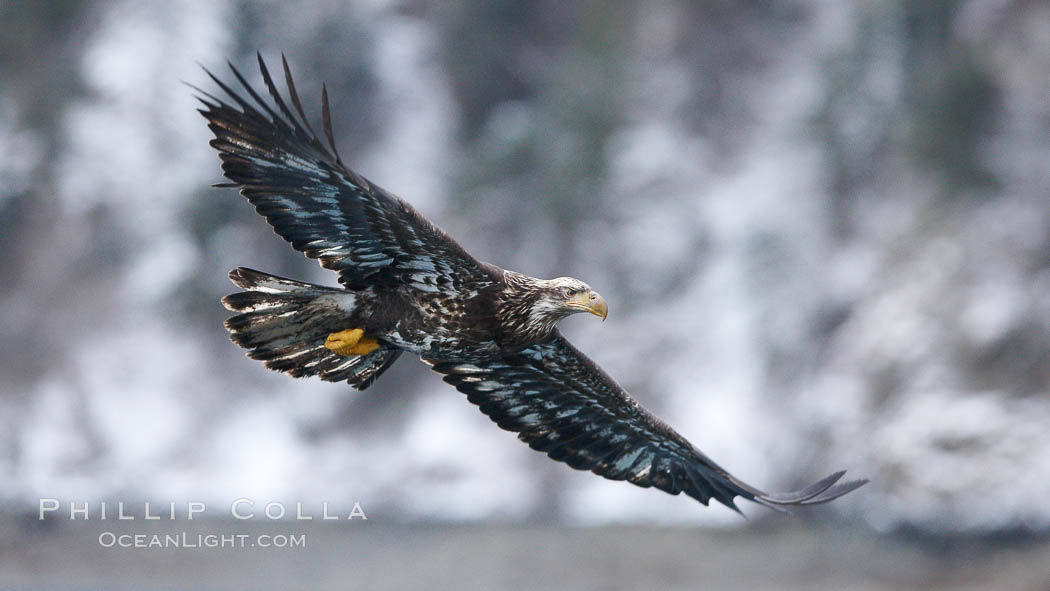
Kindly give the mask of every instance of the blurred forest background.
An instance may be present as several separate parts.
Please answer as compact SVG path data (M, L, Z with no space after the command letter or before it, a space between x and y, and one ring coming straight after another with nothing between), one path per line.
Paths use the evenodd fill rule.
M222 329L228 269L242 265L327 284L335 278L293 251L231 190L209 188L221 174L188 82L216 92L198 63L225 77L228 58L258 85L257 50L275 67L286 53L308 112L319 115L321 81L328 83L338 146L349 166L408 200L483 260L537 276L573 275L591 283L610 303L609 323L567 320L563 331L635 396L734 474L765 489L783 490L843 467L870 485L803 518L929 536L1050 532L1050 79L1050 3L1024 0L883 1L429 2L418 0L288 2L104 0L0 3L0 498L4 513L35 513L37 498L226 502L239 497L363 506L372 519L417 522L709 525L723 528L754 527L770 516L749 506L750 523L728 511L576 472L543 458L500 430L423 365L405 357L370 390L284 377L246 359Z

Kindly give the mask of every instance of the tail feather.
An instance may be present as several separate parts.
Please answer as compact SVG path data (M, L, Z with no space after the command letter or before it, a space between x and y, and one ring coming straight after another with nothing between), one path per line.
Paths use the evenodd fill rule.
M262 361L266 367L296 377L317 376L327 381L346 381L359 390L365 389L398 358L402 350L386 345L363 356L341 356L324 347L325 338L331 333L348 328L345 324L349 309L353 308L353 292L300 282L245 268L237 268L230 273L231 282L247 291L227 295L221 300L227 309L240 313L226 320L225 325L233 342L246 349L248 357Z
M232 282L239 287L248 290L273 294L282 294L299 291L306 289L322 292L340 291L335 289L315 285L277 276L258 271L250 268L241 267L231 271L229 275Z

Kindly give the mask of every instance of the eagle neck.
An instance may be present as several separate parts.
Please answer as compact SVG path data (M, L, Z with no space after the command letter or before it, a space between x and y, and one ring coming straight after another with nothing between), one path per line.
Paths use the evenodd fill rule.
M500 338L502 346L511 348L523 347L550 340L554 336L556 322L562 317L556 314L542 313L540 304L546 296L545 281L508 270L504 275L505 285L498 312L500 324Z

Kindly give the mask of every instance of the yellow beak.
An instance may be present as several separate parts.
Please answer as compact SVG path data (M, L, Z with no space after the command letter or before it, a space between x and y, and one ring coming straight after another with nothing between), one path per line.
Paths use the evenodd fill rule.
M608 308L606 302L597 292L590 291L588 292L581 292L565 303L567 306L574 309L591 313L602 318L603 322L607 318L608 312Z

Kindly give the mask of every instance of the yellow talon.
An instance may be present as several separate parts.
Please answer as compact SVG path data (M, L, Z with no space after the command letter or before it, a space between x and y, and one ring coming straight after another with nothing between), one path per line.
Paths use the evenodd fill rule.
M374 351L380 347L379 343L376 339L367 337L362 337L356 345L349 350L352 355L365 355Z
M346 356L363 355L370 353L378 349L380 345L376 339L368 337L364 337L364 329L356 328L329 334L325 342L325 347L338 354Z

